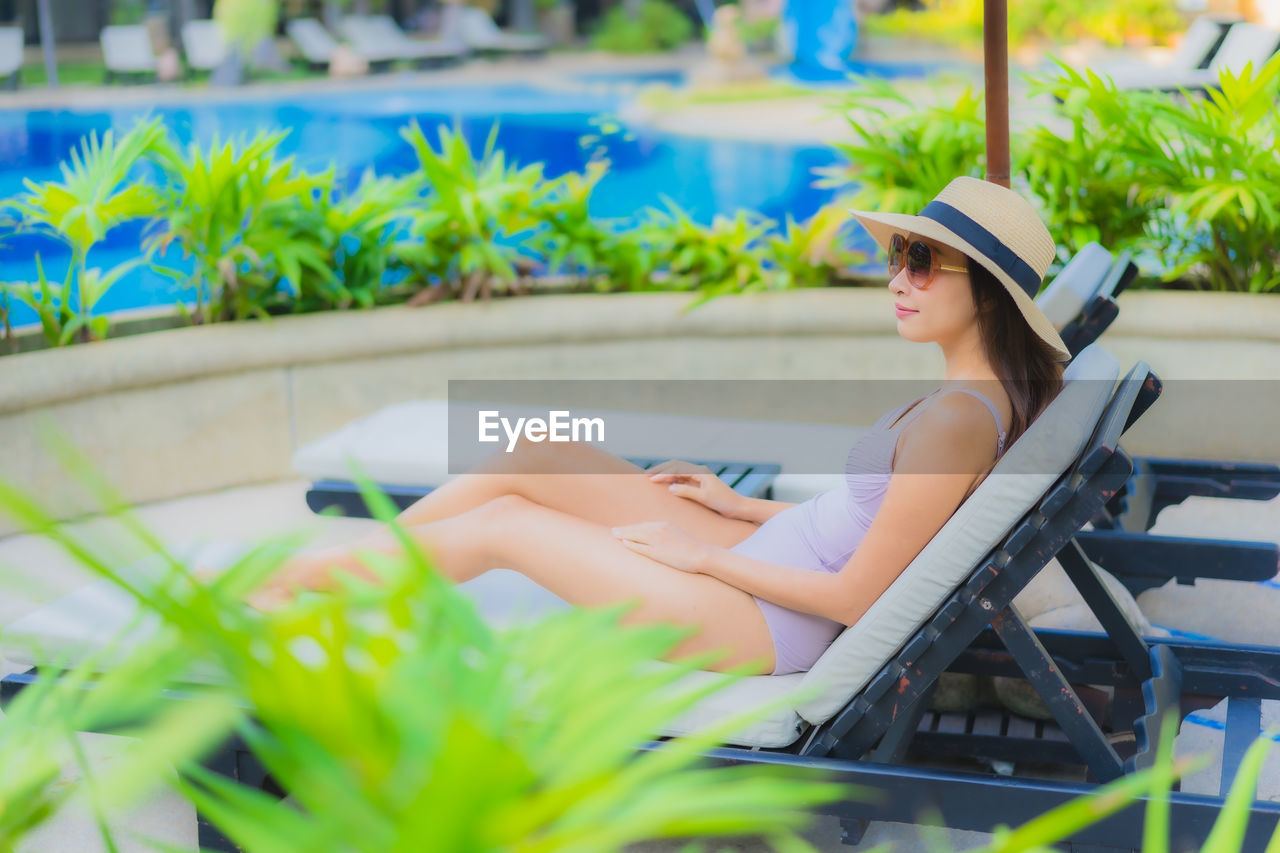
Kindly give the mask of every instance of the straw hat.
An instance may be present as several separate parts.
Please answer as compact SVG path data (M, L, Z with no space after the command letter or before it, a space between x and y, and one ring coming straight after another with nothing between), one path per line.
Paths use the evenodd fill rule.
M893 233L913 234L959 250L991 272L1009 292L1032 330L1055 349L1062 360L1069 360L1070 354L1054 326L1034 302L1046 271L1056 252L1055 244L1047 229L1029 203L1018 194L997 184L969 177L958 177L952 181L917 215L850 211L881 247L887 249Z

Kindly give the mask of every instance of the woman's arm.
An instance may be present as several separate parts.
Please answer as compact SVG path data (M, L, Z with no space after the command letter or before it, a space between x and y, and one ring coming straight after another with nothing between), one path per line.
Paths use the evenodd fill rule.
M954 394L941 398L906 428L884 500L861 543L839 573L833 574L772 564L716 547L709 547L697 569L761 598L792 609L823 616L848 625L854 624L890 585L949 519L974 483L982 476L995 456L995 437L986 407L968 395Z

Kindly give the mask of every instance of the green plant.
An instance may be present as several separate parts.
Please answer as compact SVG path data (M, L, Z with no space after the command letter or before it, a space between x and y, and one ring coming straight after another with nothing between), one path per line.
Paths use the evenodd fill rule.
M276 152L286 133L260 133L254 138L222 142L215 138L206 149L193 142L184 152L166 146L158 157L169 179L163 216L164 229L149 242L153 249L166 249L175 242L196 261L195 273L188 286L194 290L196 306L191 318L197 323L265 316L273 310L288 310L312 279L326 281L332 275L319 200L332 192L333 172L316 175L297 169L292 158L277 159ZM185 278L169 271L177 281Z
M1144 190L1144 168L1134 160L1125 141L1118 142L1111 129L1126 126L1126 135L1142 135L1165 96L1136 92L1122 92L1093 74L1079 72L1060 62L1058 74L1029 79L1031 94L1055 97L1061 104L1060 110L1070 127L1064 135L1042 124L1020 137L1016 169L1040 199L1043 219L1059 245L1071 255L1093 240L1114 250L1139 244L1149 223L1165 204Z
M1274 107L1280 95L1280 57L1274 57L1261 68L1246 67L1240 74L1220 73L1219 89L1202 99L1156 98L1147 104L1141 125L1135 125L1120 145L1141 173L1140 199L1158 209L1167 208L1169 214L1153 217L1149 230L1153 248L1166 265L1166 280L1194 274L1211 290L1258 293L1280 291L1280 119Z
M1120 45L1130 40L1163 41L1185 29L1185 22L1171 0L1082 0L1069 4L1048 0L1026 0L1008 6L1009 44L1019 46L1032 42L1066 43L1086 39L1097 39L1111 45ZM983 0L927 0L923 10L899 9L886 14L870 16L865 21L868 32L875 35L907 36L976 49L982 45Z
M215 0L212 17L221 24L229 39L240 46L245 53L251 52L257 44L275 33L280 11L280 0Z
M84 342L106 338L109 318L93 314L100 300L123 275L145 262L145 258L125 262L105 271L88 265L89 253L112 229L126 221L152 216L159 210L160 200L152 186L128 179L142 158L157 151L164 144L165 132L158 118L138 125L118 139L110 129L99 139L95 132L71 152L71 161L61 165L62 180L37 183L26 179L26 193L9 203L21 216L21 226L49 234L67 244L72 253L64 280L59 286L49 283L37 256L38 281L6 285L7 294L37 311L46 338L51 345L66 345L78 339Z
M689 41L693 35L693 24L682 10L667 0L642 0L635 15L631 14L627 4L617 4L604 15L592 38L593 47L603 50L622 53L640 53L672 50Z
M958 96L944 100L938 94L925 103L889 81L863 77L835 106L845 115L856 140L835 145L847 160L847 164L827 169L819 186L851 190L849 201L852 207L916 213L957 175L982 176L985 160L985 124L982 95L967 86Z
M826 286L841 275L842 271L865 259L862 254L845 249L842 244L842 232L851 218L845 203L833 203L823 207L804 223L798 223L788 214L784 233L768 237L767 256L774 288L781 289Z
M371 171L367 171L351 194L340 196L335 193L319 195L315 201L321 211L323 231L317 240L328 249L329 258L325 266L332 275L315 275L312 285L300 293L295 307L299 311L337 309L352 307L369 308L399 296L384 284L390 272L400 266L395 254L394 234L407 223L407 211L416 200L416 187L413 178L378 177Z
M147 0L116 0L110 7L111 23L115 25L135 25L140 23L144 20L147 10Z
M314 595L266 616L242 605L243 596L279 567L284 550L257 547L207 586L192 583L184 568L123 508L115 515L127 533L164 556L160 582L143 585L53 524L39 507L11 490L0 490L0 505L74 553L85 567L121 586L166 624L160 640L142 658L180 648L182 663L211 662L223 676L217 693L235 700L237 731L291 798L291 808L281 808L275 796L181 762L181 788L215 824L246 849L262 851L571 850L612 851L637 840L669 837L763 834L781 850L812 850L794 833L809 821L805 810L849 794L807 773L766 768L701 766L701 753L760 713L760 708L650 751L636 751L666 725L733 678L690 689L680 679L706 659L655 667L654 657L673 650L687 632L671 626L620 627L621 608L570 611L528 626L496 632L481 622L471 603L440 576L398 526L405 557L366 555L378 585L350 577L334 594ZM121 504L99 478L81 475L81 480L107 507ZM396 513L385 497L365 487L365 497L384 520Z
M424 284L436 285L431 298L457 297L464 301L490 296L496 286L512 286L517 282L520 253L515 237L526 234L540 224L534 212L549 189L542 175L542 163L526 166L508 165L504 152L496 149L497 125L493 126L480 159L474 157L463 134L440 127L438 152L415 121L401 133L413 148L420 164L420 189L425 195L409 213L409 234L412 239L397 246L397 255Z
M763 16L752 19L744 16L739 23L739 35L745 45L759 49L767 49L772 45L780 23L779 17Z
M751 292L765 289L771 284L764 265L762 242L773 222L747 211L739 211L733 218L717 215L709 226L698 223L674 202L667 200L667 211L651 210L640 230L642 236L652 247L657 257L666 259L667 278L660 283L663 289L698 291L698 297L687 307L692 308L720 295L737 292Z

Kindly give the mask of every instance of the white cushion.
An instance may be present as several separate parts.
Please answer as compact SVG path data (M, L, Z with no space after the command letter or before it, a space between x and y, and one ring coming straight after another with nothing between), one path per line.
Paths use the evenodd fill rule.
M1054 279L1035 300L1037 305L1059 331L1078 316L1097 293L1113 261L1113 255L1095 241L1081 248Z
M22 28L9 26L0 28L0 76L7 76L19 70L24 62L24 41L25 37Z
M978 563L1038 501L1084 448L1109 400L1119 371L1115 360L1095 345L1085 349L1071 364L1063 391L1007 452L987 478L856 624L844 630L805 676L805 685L815 687L817 695L796 709L810 723L823 723L845 705L960 585Z
M154 613L139 610L135 599L112 582L101 580L87 584L0 630L4 657L17 666L55 665L74 666L94 658L95 668L102 672L120 664L155 638L163 626ZM745 746L780 747L794 742L803 724L791 703L777 705L779 699L801 687L801 674L775 677L763 676L742 679L711 695L655 735L685 735L744 711L770 702L778 707L734 734L732 742ZM518 573L499 569L460 585L457 589L473 601L485 622L498 629L533 622L570 605ZM174 549L190 563L211 569L226 566L244 553L244 544L216 543L209 545L193 544ZM147 559L125 571L132 580L144 583L164 570L159 559ZM191 683L217 683L223 677L217 667L195 664L183 677ZM693 672L674 684L674 689L697 689L725 676L710 672Z
M155 638L162 626L158 617L150 611L140 611L135 598L113 582L100 580L85 585L0 629L3 658L20 666L44 665L75 666L94 658L94 666L102 671L118 665ZM246 552L243 543L188 543L171 549L171 553L184 564L213 568L229 565ZM122 568L121 575L137 586L144 587L166 576L166 565L159 557L151 557ZM214 682L220 678L218 671L210 666L194 666L185 677L191 682Z
M308 62L320 64L329 63L338 44L320 21L311 18L291 19L286 26L287 33Z
M146 28L142 26L107 26L100 32L100 45L102 50L104 65L113 72L129 73L155 71L157 67L157 60L154 54L150 36Z
M226 59L228 51L226 36L220 23L213 20L202 19L189 21L182 26L182 41L188 64L193 68L201 70L211 70L219 66Z

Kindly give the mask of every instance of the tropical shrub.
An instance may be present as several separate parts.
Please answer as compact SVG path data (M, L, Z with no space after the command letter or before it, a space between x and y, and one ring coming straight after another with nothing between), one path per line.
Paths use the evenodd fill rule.
M440 128L435 142L415 123L401 133L417 155L418 170L397 179L366 172L350 191L339 185L334 170L310 173L279 153L285 131L178 147L156 120L129 133L121 142L88 140L67 171L67 183L44 185L9 203L25 226L51 232L74 248L67 286L40 280L0 287L0 326L20 302L36 311L52 344L105 337L108 319L94 313L99 298L123 275L142 263L175 280L179 312L195 323L263 318L282 313L374 306L410 300L413 304L526 292L533 274L567 275L596 290L699 290L698 302L732 291L828 284L853 257L836 246L816 246L821 240L836 240L843 215L828 207L809 223L789 223L784 235L765 235L776 223L744 212L703 226L679 209L641 211L633 218L608 222L591 217L591 197L608 173L609 161L595 155L582 171L547 178L541 164L515 165L496 146L496 126L478 157L461 132ZM113 226L130 218L148 221L141 258L104 273L87 265L88 250ZM120 185L131 166L148 164L162 179ZM192 272L176 270L170 251L191 261ZM613 120L600 120L601 135L621 132Z
M475 159L463 134L440 127L438 152L415 121L401 133L417 155L420 169L417 176L423 199L409 214L409 241L398 247L398 255L424 284L438 287L437 298L452 296L468 302L479 296L488 298L497 286L511 286L517 281L520 252L515 239L540 224L533 212L548 189L539 163L523 167L508 163L504 153L496 148L497 125L493 126L481 158Z
M336 192L320 193L311 200L319 209L321 230L316 240L327 252L323 272L307 267L315 275L309 278L310 286L300 290L293 310L302 311L371 307L406 298L406 287L393 287L388 279L391 274L402 275L403 266L396 254L396 237L406 227L407 213L417 198L417 182L411 178L380 177L368 170L350 195L342 195Z
M144 20L147 9L147 0L117 0L110 6L110 16L112 25L135 25L140 23Z
M1052 234L1068 254L1094 239L1114 250L1129 250L1159 265L1147 273L1217 291L1262 293L1280 290L1280 118L1273 106L1280 95L1280 56L1259 69L1220 74L1219 88L1202 97L1120 90L1109 80L1062 65L1056 75L1031 78L1031 92L1057 98L1068 126L1064 135L1044 126L1012 137L1014 184L1037 203ZM842 146L852 165L828 170L827 186L850 186L856 206L916 212L951 178L960 174L977 175L984 125L980 99L966 95L953 107L917 106L890 90L872 89L849 96L843 104L859 141Z
M1062 3L1057 0L1025 0L1008 5L1009 38L1011 45L1019 46L1032 42L1066 43L1086 39L1097 39L1111 45L1120 45L1130 40L1163 42L1186 28L1173 0L1079 0L1073 3ZM868 16L864 22L869 34L906 36L971 48L981 48L983 36L983 0L926 0L922 10L900 9L886 14Z
M1144 190L1140 173L1124 140L1118 140L1113 128L1126 127L1126 134L1141 135L1145 130L1133 126L1152 120L1152 108L1165 97L1140 92L1120 93L1095 76L1080 73L1059 62L1059 75L1031 79L1031 94L1052 96L1060 102L1060 112L1070 125L1065 135L1042 125L1028 131L1018 140L1018 173L1041 202L1042 215L1051 233L1068 256L1093 240L1113 249L1139 246L1149 224L1163 207L1163 202Z
M270 37L275 33L280 11L280 0L215 0L212 17L221 24L229 39L240 46L241 50L247 55L262 40Z
M1260 69L1247 68L1238 75L1223 73L1219 89L1203 99L1191 99L1185 103L1166 97L1140 103L1133 97L1110 94L1126 106L1143 103L1138 126L1122 141L1121 148L1133 161L1139 183L1138 197L1163 215L1153 216L1148 227L1151 249L1163 259L1168 280L1188 275L1213 290L1258 293L1280 290L1280 117L1274 107L1280 95L1280 57L1274 57Z
M332 594L313 594L282 610L262 615L242 602L275 569L294 542L253 549L208 585L193 583L187 569L126 511L115 513L126 535L160 556L162 575L148 582L118 567L50 521L39 507L11 489L0 489L0 505L75 554L84 567L120 586L165 627L139 657L176 680L194 662L223 675L209 693L220 718L171 732L176 741L204 743L227 732L228 708L236 731L290 798L291 808L279 808L278 797L179 760L180 787L207 817L243 848L256 851L577 850L612 851L648 838L761 834L783 850L812 850L795 832L808 823L807 809L847 796L848 790L800 770L702 766L701 754L762 711L752 708L712 729L638 752L665 725L734 678L693 689L678 683L709 657L656 667L653 659L675 648L687 631L672 626L620 627L622 609L572 610L534 624L496 632L480 620L472 604L438 573L398 526L404 557L366 556L378 584L350 577ZM121 505L98 478L82 475L83 482L107 506ZM366 489L366 499L386 521L396 512L385 497ZM153 693L130 696L124 707L156 701ZM0 829L24 813L0 812ZM119 694L88 694L102 705ZM180 751L170 747L161 756L182 759ZM0 796L16 780L0 779ZM206 693L186 684L187 696Z
M8 204L21 216L17 227L45 233L66 243L72 253L62 284L50 282L37 255L38 281L1 285L6 296L26 305L37 312L46 341L53 346L105 338L109 327L108 317L93 315L98 302L125 274L147 262L145 257L123 263L105 271L88 265L90 252L114 228L123 223L155 215L161 208L161 199L152 186L129 178L143 158L159 150L166 136L159 120L141 124L119 138L109 129L100 140L95 133L83 140L79 149L72 151L70 164L62 164L62 180L39 183L26 179L27 192Z
M699 224L674 202L668 202L668 211L653 210L643 228L643 233L658 255L665 258L669 278L662 284L669 289L698 290L700 294L694 305L723 293L756 291L767 287L763 257L758 248L767 232L770 222L756 214L741 210L735 217L716 216L709 227Z
M0 719L0 850L35 849L21 843L40 827L58 817L74 798L84 797L105 850L117 850L107 821L110 815L139 802L169 780L172 765L196 761L229 732L234 711L224 697L207 696L186 704L168 706L159 699L164 683L154 661L127 663L102 674L85 665L63 674L60 680L37 681L7 703ZM118 731L136 739L124 755L105 770L101 764L92 771L79 733L120 725ZM81 776L72 781L66 779L67 768L75 768ZM93 679L93 690L85 691L85 683Z
M798 223L788 214L783 233L768 237L766 256L778 289L824 286L839 278L844 270L866 260L863 255L845 248L844 230L851 218L845 203L834 203L821 209L805 223Z
M649 286L659 260L652 248L624 223L601 222L590 215L591 196L608 171L609 163L603 159L591 159L583 173L570 172L550 181L537 206L532 212L540 226L529 242L534 253L542 258L547 272L566 273L591 280L600 290L638 290Z
M921 105L919 98L887 80L863 77L835 105L846 116L855 140L835 144L848 163L826 169L820 186L849 190L849 202L854 208L917 212L957 175L982 176L985 162L985 123L982 95L969 86L953 99L938 94Z
M300 171L291 158L279 159L275 156L284 131L224 142L216 138L204 149L193 141L184 152L170 145L159 150L159 161L168 178L161 231L150 240L151 249L165 250L176 241L183 253L195 259L195 272L188 286L194 293L196 307L191 316L196 323L266 316L270 311L285 308L314 281L328 278L330 271L319 199L332 191L333 174L315 175Z
M681 9L667 0L641 0L635 15L630 14L629 3L617 3L604 15L592 38L592 45L598 49L621 53L638 53L670 51L686 43L693 37L693 23Z

